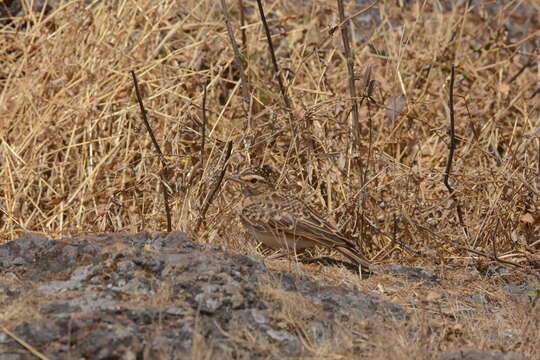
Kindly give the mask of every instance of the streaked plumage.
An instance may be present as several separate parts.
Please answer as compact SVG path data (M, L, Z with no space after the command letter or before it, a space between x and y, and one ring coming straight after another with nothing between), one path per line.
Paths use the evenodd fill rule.
M242 185L244 197L239 208L238 214L243 225L257 240L274 249L284 248L290 251L300 250L313 247L317 245L337 250L363 269L368 270L369 262L355 247L351 241L337 231L335 227L328 222L314 210L297 197L281 193L275 190L274 183L278 179L270 167L265 167L249 169L237 175L227 178Z

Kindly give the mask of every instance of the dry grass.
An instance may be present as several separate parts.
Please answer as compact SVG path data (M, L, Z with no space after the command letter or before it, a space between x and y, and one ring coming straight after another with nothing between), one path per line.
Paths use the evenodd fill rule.
M353 147L346 62L339 30L330 35L328 29L337 22L337 5L334 0L264 2L277 56L292 104L291 114L284 107L254 2L244 0L246 42L242 42L238 1L228 1L233 29L241 50L253 101L249 118L244 109L238 73L219 1L208 0L158 1L123 0L111 2L69 2L44 15L33 13L0 30L0 242L14 239L28 230L55 237L114 231L165 230L166 221L158 174L162 167L141 120L129 71L137 72L150 122L170 166L164 174L171 192L173 227L187 232L200 241L220 244L229 250L253 255L260 251L242 233L232 210L237 198L231 185L225 184L212 203L198 233L194 229L205 200L222 168L227 141L235 142L228 168L232 171L263 162L273 164L281 173L280 184L323 207L345 232L358 238L370 259L424 265L438 261L463 264L478 256L463 250L464 246L521 264L528 272L538 268L539 231L538 120L537 67L528 67L516 78L525 61L537 60L505 36L502 25L508 14L504 12L484 19L461 8L446 12L421 0L400 10L394 1L380 1L382 25L353 35L356 71L362 73L370 65L377 84L372 101L365 101L359 110L361 142ZM449 68L456 63L455 100L457 147L450 181L463 212L467 234L456 219L456 205L442 182L448 155L448 98ZM408 252L368 226L368 221L400 240L433 256L426 258ZM206 142L201 150L203 85L208 82ZM410 351L432 350L431 345L422 344ZM474 331L465 327L459 338ZM348 15L361 9L347 7ZM367 42L379 51L375 55ZM402 347L395 352L403 357Z

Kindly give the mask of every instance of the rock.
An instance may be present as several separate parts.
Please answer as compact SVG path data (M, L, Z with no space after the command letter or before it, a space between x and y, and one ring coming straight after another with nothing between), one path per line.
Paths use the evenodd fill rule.
M332 342L338 324L372 318L403 320L409 316L404 310L369 293L340 286L320 285L311 277L281 272L271 272L260 262L248 257L224 252L219 247L194 243L183 233L176 232L166 235L145 233L135 234L102 234L79 238L52 240L42 236L28 235L0 246L0 295L5 306L25 298L33 298L37 304L39 316L10 330L47 356L56 359L80 358L109 359L159 358L161 354L182 354L183 358L197 357L197 351L220 358L268 359L265 349L270 346L279 349L274 358L308 356L311 352L302 336L307 336L318 343ZM16 341L0 332L0 359L26 359L30 356ZM295 330L280 313L287 302L291 303L289 312L298 312L303 332ZM270 290L278 292L276 298L265 294Z
M435 284L441 284L442 280L436 275L430 271L422 269L411 267L406 266L398 264L391 264L385 266L381 269L383 273L384 272L390 273L396 276L403 277L411 281L420 282L427 282Z

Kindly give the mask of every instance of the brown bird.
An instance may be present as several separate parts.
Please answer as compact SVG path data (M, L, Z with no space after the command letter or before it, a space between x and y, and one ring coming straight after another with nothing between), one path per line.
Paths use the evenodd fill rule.
M317 246L335 249L364 270L369 270L370 263L355 247L352 242L343 235L333 226L314 210L297 197L276 191L274 186L277 177L271 168L267 165L263 167L248 169L239 174L226 178L242 185L244 197L239 207L238 214L243 225L254 237L258 241L273 249L283 248L292 252Z

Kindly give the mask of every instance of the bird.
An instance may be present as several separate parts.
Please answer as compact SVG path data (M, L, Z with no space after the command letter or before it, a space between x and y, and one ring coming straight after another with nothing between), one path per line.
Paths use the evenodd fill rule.
M261 167L250 168L235 175L226 178L241 185L243 196L237 212L243 226L256 240L273 249L285 249L293 252L318 246L334 249L351 261L363 271L369 271L370 262L354 245L348 238L341 233L327 220L299 198L291 194L284 193L276 190L277 175L268 164Z

